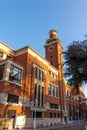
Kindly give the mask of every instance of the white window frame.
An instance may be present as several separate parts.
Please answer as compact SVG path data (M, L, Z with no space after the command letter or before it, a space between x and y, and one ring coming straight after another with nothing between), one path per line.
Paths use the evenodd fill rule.
M5 66L2 80L1 81L3 80L16 84L22 85L23 72L24 68L20 65L10 60L5 60L1 62L0 65L6 64L5 65ZM15 82L13 82L9 80L10 68L11 65L13 65L13 66L18 68L22 70L21 79L21 83L20 84Z

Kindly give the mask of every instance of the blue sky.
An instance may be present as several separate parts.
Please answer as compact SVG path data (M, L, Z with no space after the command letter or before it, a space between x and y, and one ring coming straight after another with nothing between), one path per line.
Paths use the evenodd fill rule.
M45 44L46 39L49 37L49 32L51 29L55 29L58 31L58 35L60 38L64 47L64 49L74 40L82 40L84 39L84 35L87 34L87 0L0 0L0 41L2 41L9 45L10 46L15 49L19 49L20 48L28 45L38 52L38 53L44 57L44 49L43 47Z
M45 44L46 39L49 37L49 30L54 29L55 29L58 31L58 35L62 41L64 48L66 48L68 44L72 42L74 40L82 40L84 39L84 35L87 34L87 0L0 0L0 40L6 43L10 46L15 49L28 45L30 46L43 56L44 56L44 49L43 47Z

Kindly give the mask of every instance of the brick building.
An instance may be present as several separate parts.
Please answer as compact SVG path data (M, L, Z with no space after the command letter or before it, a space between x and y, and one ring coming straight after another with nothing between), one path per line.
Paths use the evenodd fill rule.
M57 31L52 29L49 33L49 39L47 39L44 47L45 49L45 59L34 50L31 47L27 46L23 48L17 50L13 50L13 49L2 42L0 42L0 118L9 118L13 117L17 115L26 115L27 118L33 118L36 113L36 118L56 118L59 122L64 121L75 120L79 119L82 120L84 116L83 112L86 107L85 96L84 91L81 87L79 93L76 93L76 90L65 83L64 76L63 59L62 55L63 47L61 43L61 41L57 35ZM84 104L84 108L82 104Z

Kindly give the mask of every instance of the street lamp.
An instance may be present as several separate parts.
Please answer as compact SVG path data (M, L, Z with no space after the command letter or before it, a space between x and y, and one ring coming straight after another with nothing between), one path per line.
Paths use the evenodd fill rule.
M35 107L34 108L34 117L33 128L36 129L36 107L38 102L36 98L35 100L31 102L31 106Z

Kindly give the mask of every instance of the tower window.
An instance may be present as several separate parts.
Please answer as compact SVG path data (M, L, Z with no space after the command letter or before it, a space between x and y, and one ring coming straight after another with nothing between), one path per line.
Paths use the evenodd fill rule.
M54 56L50 56L50 59L54 58L52 57Z
M52 60L50 61L51 65L53 65L53 61Z

